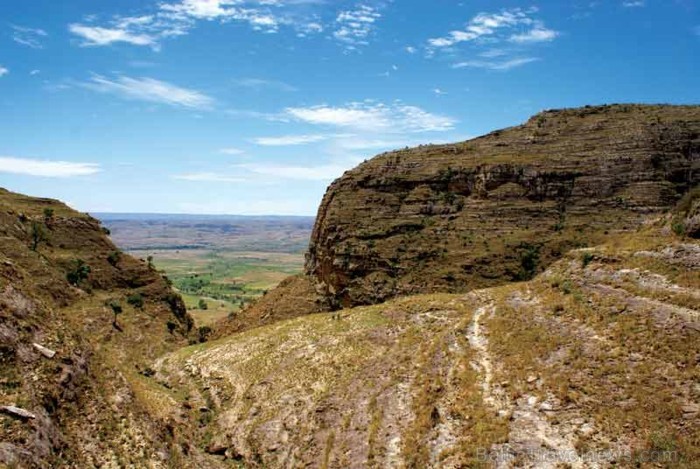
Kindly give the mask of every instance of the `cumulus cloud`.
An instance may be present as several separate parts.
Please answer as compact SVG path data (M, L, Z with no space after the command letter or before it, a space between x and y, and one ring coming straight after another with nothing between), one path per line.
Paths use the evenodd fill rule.
M19 44L36 49L42 49L43 47L42 41L48 34L42 29L12 25L11 27L13 31L12 36L13 41Z
M312 124L373 131L407 132L443 131L452 129L455 123L454 119L428 112L418 107L397 103L390 105L368 102L352 103L344 106L336 107L323 105L308 107L297 107L287 108L286 112L295 119Z
M525 49L539 43L551 42L561 34L557 31L548 28L542 20L533 16L539 11L535 8L526 9L513 8L494 13L479 13L468 21L464 29L451 31L443 36L429 39L427 45L428 56L432 56L446 49L453 56L465 55L464 46L482 59L475 60L471 58L459 60L452 67L457 68L472 67L496 70L507 70L538 60L524 54Z
M514 8L496 13L480 13L469 21L464 30L457 30L449 32L446 36L429 39L428 44L434 48L440 48L451 47L459 43L476 41L485 39L498 40L506 39L515 42L522 42L523 38L530 42L545 41L550 41L558 35L556 31L546 28L543 21L532 18L531 14L536 13L537 9L524 10L520 8ZM525 32L516 33L512 30L525 28Z
M200 22L211 22L216 21L221 23L236 22L247 23L253 30L269 33L274 33L284 26L295 29L301 37L322 32L325 28L317 20L317 15L307 12L308 7L321 2L311 1L249 0L174 0L161 2L152 10L151 14L138 16L118 16L100 24L88 21L71 24L68 29L83 40L81 46L103 46L120 42L140 46L150 46L158 50L160 42L165 39L188 34Z
M366 5L359 5L355 9L343 11L338 14L335 21L336 25L336 29L333 33L333 37L344 44L349 48L355 48L356 46L368 44L368 39L376 23L382 16L376 8Z
M0 77L2 77L8 74L9 74L9 69L8 69L5 67L0 65Z
M81 45L86 47L95 46L103 46L121 42L141 46L155 46L157 41L155 37L142 33L133 33L127 28L109 28L77 24L70 24L69 31L83 39Z
M53 161L11 157L0 157L0 173L6 173L33 176L62 178L91 175L99 172L100 168L98 164L92 163L81 163L62 161Z
M126 98L192 109L208 109L214 105L214 99L198 91L177 86L170 83L146 77L136 78L121 76L111 79L98 75L94 75L89 82L81 84L88 88L99 92L112 94Z
M509 40L516 43L529 43L546 42L554 40L559 34L555 31L538 26L526 32L512 35Z

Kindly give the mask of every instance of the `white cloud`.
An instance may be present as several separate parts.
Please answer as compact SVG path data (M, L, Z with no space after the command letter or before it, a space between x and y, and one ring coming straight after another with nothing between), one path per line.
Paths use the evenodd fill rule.
M9 69L3 66L0 66L0 77L2 77L8 74L9 74Z
M99 75L94 75L89 82L83 83L84 86L99 92L115 94L127 98L193 109L204 109L211 108L214 104L214 100L208 96L198 91L180 87L166 82L147 77L135 78L120 76L112 80Z
M368 40L375 24L382 16L376 8L366 5L359 5L354 9L340 12L336 18L336 28L332 36L339 41L345 44L348 48L353 49L357 46L368 44Z
M266 33L275 33L284 28L293 29L298 37L317 35L328 29L332 30L330 37L343 43L349 50L367 42L376 22L381 16L376 6L361 4L352 9L339 11L331 20L326 11L333 3L326 0L162 0L151 8L150 14L138 16L117 16L98 25L98 17L94 15L70 26L71 32L81 37L85 46L103 46L121 42L135 45L148 46L158 49L163 40L187 34L202 22L217 22L223 24L234 22L245 23L254 30Z
M457 63L453 64L453 68L475 67L496 70L507 70L538 60L532 57L522 57L524 48L538 43L551 42L559 36L559 32L546 27L543 21L532 16L539 11L534 7L529 9L515 8L505 9L497 13L480 13L469 20L464 29L451 31L445 36L429 39L427 49L429 57L442 50L448 50L451 57L462 55L457 47L462 44L471 45L471 49L475 51L477 56L490 60L457 59Z
M39 74L40 72L40 70L36 69L32 70L29 73L30 76L34 76Z
M274 165L276 164L245 164L241 165L237 165L237 167L262 176L286 179L321 181L331 181L342 175L347 170L351 168L347 166L336 164L330 164L314 166Z
M645 1L641 0L628 0L623 2L623 7L628 8L633 8L644 7L645 5Z
M456 121L449 117L429 113L418 107L397 103L389 106L379 103L365 102L363 103L351 103L342 107L333 107L324 105L301 108L287 108L286 112L293 117L298 120L312 124L334 126L344 128L351 128L375 132L381 131L388 132L410 132L443 131L452 129Z
M92 163L80 163L61 161L55 161L31 159L11 157L0 157L0 172L23 175L60 178L91 175L99 172L100 168L98 164Z
M453 64L453 68L480 68L501 71L505 71L525 65L539 60L538 58L530 57L523 57L521 58L514 58L501 61L479 60L471 60L460 62Z
M257 89L269 88L287 92L293 92L298 90L293 86L283 82L275 80L271 80L256 78L243 78L235 81L234 83L238 86L246 88Z
M104 46L120 42L142 46L155 46L157 41L156 38L150 35L141 33L139 34L131 32L125 28L107 28L95 26L90 26L78 24L70 24L69 31L83 39L82 46Z
M406 48L405 46L405 51L410 54L414 54L418 51L417 50L415 47L411 46L407 46Z
M229 176L217 173L209 172L202 172L198 173L191 173L173 176L174 179L195 182L213 182L234 183L247 182L244 178Z
M554 40L559 34L558 32L548 29L541 27L536 27L524 33L512 35L509 40L516 43L525 43L548 42Z
M544 40L552 40L559 34L555 31L547 29L542 21L531 17L537 10L533 8L528 10L524 10L520 8L514 8L495 13L479 13L468 22L464 30L456 30L443 37L429 39L428 44L434 48L451 47L459 43L482 40L486 38L497 41L503 39L502 33L511 31L515 28L528 28L524 33L510 34L510 40L517 42L528 42L517 39L526 38Z
M275 137L262 137L253 139L253 142L262 146L287 146L302 145L319 142L327 139L327 136L315 134L317 135L291 135Z
M223 148L219 150L219 154L220 153L228 155L232 155L236 156L238 155L242 155L246 152L245 151L237 148Z
M249 23L254 29L275 32L278 28L281 21L268 7L280 5L277 1L268 1L246 2L241 0L182 0L173 4L164 3L159 6L162 11L161 16L173 21L187 22L189 20L235 20ZM250 6L244 6L247 2Z
M12 37L13 41L19 44L36 49L43 49L42 39L49 35L44 30L36 28L32 28L12 25L13 32Z

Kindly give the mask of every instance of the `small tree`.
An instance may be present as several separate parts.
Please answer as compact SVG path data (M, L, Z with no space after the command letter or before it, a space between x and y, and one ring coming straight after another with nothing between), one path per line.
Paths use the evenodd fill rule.
M40 243L48 241L47 235L45 230L43 226L36 222L32 222L31 240L32 238L31 249L35 252L37 250Z
M79 286L80 282L88 278L91 271L91 269L82 259L77 259L75 262L75 266L73 270L69 271L66 276L67 280L71 285L75 286Z
M123 309L119 302L115 300L113 300L109 302L110 309L111 308L114 315L113 324L115 328L120 329L120 328L117 321L118 315L122 313Z
M153 256L151 255L150 254L147 258L148 267L152 269L155 268L153 262Z
M198 303L198 305L199 309L203 310L207 310L208 309L208 305L206 301L204 299L200 299Z

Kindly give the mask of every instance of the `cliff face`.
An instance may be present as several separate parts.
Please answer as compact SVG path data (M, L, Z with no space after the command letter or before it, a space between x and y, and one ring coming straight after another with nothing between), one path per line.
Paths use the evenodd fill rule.
M74 211L57 201L27 197L0 189L0 423L0 467L102 467L110 464L123 467L165 467L174 454L169 444L168 422L157 418L147 402L148 389L142 382L150 361L162 354L187 344L186 335L193 324L179 296L173 293L165 279L146 263L119 252L95 219Z
M681 196L700 181L700 106L661 106L615 105L568 110L542 112L521 126L498 131L476 139L453 145L427 146L382 154L346 173L330 186L320 206L307 257L306 271L314 280L318 291L338 307L380 302L393 296L436 291L458 292L531 277L569 249L599 243L610 232L637 229L649 216L668 210Z

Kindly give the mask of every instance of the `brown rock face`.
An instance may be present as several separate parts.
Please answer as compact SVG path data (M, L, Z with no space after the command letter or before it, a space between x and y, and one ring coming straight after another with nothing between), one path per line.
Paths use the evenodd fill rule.
M615 105L543 112L521 126L498 131L476 139L452 145L426 146L382 154L346 173L330 186L320 206L307 257L306 272L314 278L318 290L338 307L374 303L394 296L439 290L457 292L531 277L569 249L600 242L610 231L635 230L649 217L666 211L699 182L700 150L700 106L665 106Z

